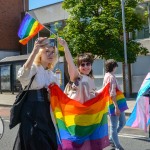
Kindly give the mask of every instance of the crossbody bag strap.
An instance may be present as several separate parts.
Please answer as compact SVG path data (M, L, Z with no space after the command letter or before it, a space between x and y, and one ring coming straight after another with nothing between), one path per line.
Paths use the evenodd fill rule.
M27 91L28 91L34 79L36 74L33 76L32 77L29 83L24 89L24 90L27 89Z

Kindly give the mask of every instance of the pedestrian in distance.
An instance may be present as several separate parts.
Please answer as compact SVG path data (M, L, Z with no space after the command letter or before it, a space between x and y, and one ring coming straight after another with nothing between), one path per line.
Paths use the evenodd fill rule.
M115 73L118 66L117 62L115 60L111 59L110 59L105 62L105 73L106 71L103 82L103 86L107 85L109 82L110 86L109 93L111 98L109 102L109 109L110 127L110 137L109 137L111 145L116 149L114 150L124 150L124 149L121 145L118 136L118 134L124 126L126 122L125 113L123 112L127 109L128 109L125 98L124 97L116 78ZM117 100L117 94L120 94L121 99L119 100Z

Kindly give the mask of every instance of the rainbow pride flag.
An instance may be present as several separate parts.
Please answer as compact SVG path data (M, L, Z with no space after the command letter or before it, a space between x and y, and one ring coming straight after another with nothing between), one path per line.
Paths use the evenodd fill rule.
M18 35L21 40L19 40L20 43L24 45L26 45L30 39L34 37L38 32L44 28L44 26L42 25L28 14L26 14L20 26L18 33Z
M122 112L128 109L128 107L126 101L126 100L123 93L118 89L116 89L116 98L118 106L120 111ZM115 107L111 98L110 97L109 104L109 114L111 115L115 115Z
M150 87L150 73L148 73L143 82L140 88L136 99L136 103L132 112L129 118L126 123L126 125L134 128L139 128L145 130L146 133L147 131L148 125L150 125L150 106L149 101L150 101L149 97L147 97L143 96L143 93L147 91Z
M109 85L105 86L102 92L102 93L99 94L94 98L82 104L79 102L75 100L68 98L61 90L57 85L52 85L54 86L49 86L50 94L51 92L50 96L52 115L53 121L56 123L55 126L57 132L58 138L58 150L101 150L109 145L108 130L107 115L108 111L109 91Z

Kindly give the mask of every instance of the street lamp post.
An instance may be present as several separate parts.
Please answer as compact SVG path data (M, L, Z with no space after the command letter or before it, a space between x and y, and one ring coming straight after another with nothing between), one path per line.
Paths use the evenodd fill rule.
M126 35L125 20L125 14L124 7L125 1L123 0L121 0L122 15L122 19L123 31L124 47L124 58L125 62L124 60L125 65L124 66L125 72L124 76L125 74L125 87L126 97L129 97L130 95L129 80L128 75L129 77L128 73L128 69L127 54L127 50L126 39Z

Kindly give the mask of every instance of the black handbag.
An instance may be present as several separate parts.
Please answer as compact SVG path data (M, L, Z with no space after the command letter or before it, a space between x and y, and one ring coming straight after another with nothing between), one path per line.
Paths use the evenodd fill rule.
M150 86L142 95L146 97L150 97Z
M10 111L10 119L9 128L11 129L21 122L21 110L24 102L25 102L27 95L28 92L33 80L35 76L35 74L31 79L28 85L20 92L19 93L16 97L16 99L13 105L12 106L11 110Z

